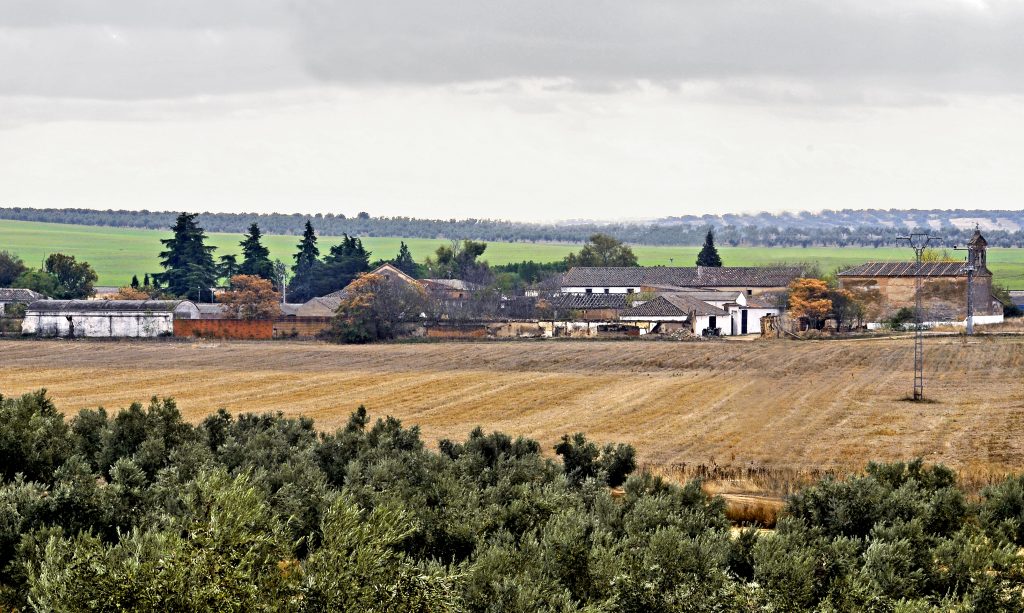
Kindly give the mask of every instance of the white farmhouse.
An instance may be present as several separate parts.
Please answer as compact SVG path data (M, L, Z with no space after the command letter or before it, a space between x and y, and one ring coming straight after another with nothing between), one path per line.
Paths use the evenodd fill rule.
M781 311L760 297L736 291L679 291L659 294L654 298L622 312L619 319L624 322L647 322L645 329L655 333L662 332L670 333L680 329L686 329L698 336L725 336L755 334L761 334L760 320L764 315L777 314Z
M47 300L34 302L29 305L22 326L22 334L49 337L97 337L102 338L125 337L153 337L173 335L173 324L175 319L200 319L200 312L193 302L182 300Z

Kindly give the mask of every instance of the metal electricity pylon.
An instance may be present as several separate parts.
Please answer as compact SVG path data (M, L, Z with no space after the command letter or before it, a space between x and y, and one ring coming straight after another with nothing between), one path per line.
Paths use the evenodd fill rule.
M971 256L973 254L969 253L964 266L961 271L966 273L967 277L966 332L967 335L973 335L974 331L974 311L973 288L973 282L974 274L977 269ZM954 246L954 250L966 250L973 253L973 248L963 248Z
M923 354L923 317L922 294L922 260L923 252L931 241L941 238L924 233L911 233L910 235L897 237L898 240L908 241L915 252L916 267L915 272L915 324L914 347L914 379L913 400L920 401L924 399Z

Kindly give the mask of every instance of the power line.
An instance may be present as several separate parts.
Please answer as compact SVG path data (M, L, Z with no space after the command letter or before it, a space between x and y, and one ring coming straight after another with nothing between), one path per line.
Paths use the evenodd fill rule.
M922 257L932 240L938 240L942 236L934 236L925 233L912 232L907 236L897 236L896 240L906 240L913 249L914 258L918 266L914 269L913 280L914 321L913 332L913 400L925 400L925 330L921 292L922 280Z

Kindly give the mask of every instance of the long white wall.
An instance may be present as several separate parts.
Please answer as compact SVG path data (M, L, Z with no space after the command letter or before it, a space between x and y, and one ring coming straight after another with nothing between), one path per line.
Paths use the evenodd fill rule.
M112 313L90 313L86 315L71 315L71 321L63 314L27 314L22 325L22 333L28 335L65 337L70 335L71 325L73 321L75 337L95 337L99 338L120 337L157 337L163 335L173 335L173 312L147 313L149 314L110 312Z

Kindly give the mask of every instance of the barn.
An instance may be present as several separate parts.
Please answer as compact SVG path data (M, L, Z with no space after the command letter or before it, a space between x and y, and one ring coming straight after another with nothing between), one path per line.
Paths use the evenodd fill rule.
M968 284L967 265L973 266L973 277L971 288L976 323L1000 323L1003 319L1003 306L993 295L993 276L987 265L987 240L976 230L968 245L967 261L941 261L923 262L919 265L915 262L871 262L840 272L837 276L841 288L851 291L867 305L866 314L869 321L878 322L891 318L901 309L914 309L916 302L916 286L920 279L924 322L961 322L966 319Z
M66 337L125 338L171 336L174 329L173 323L175 319L200 319L200 312L193 302L181 300L44 300L31 303L28 307L22 325L22 334L49 337Z

